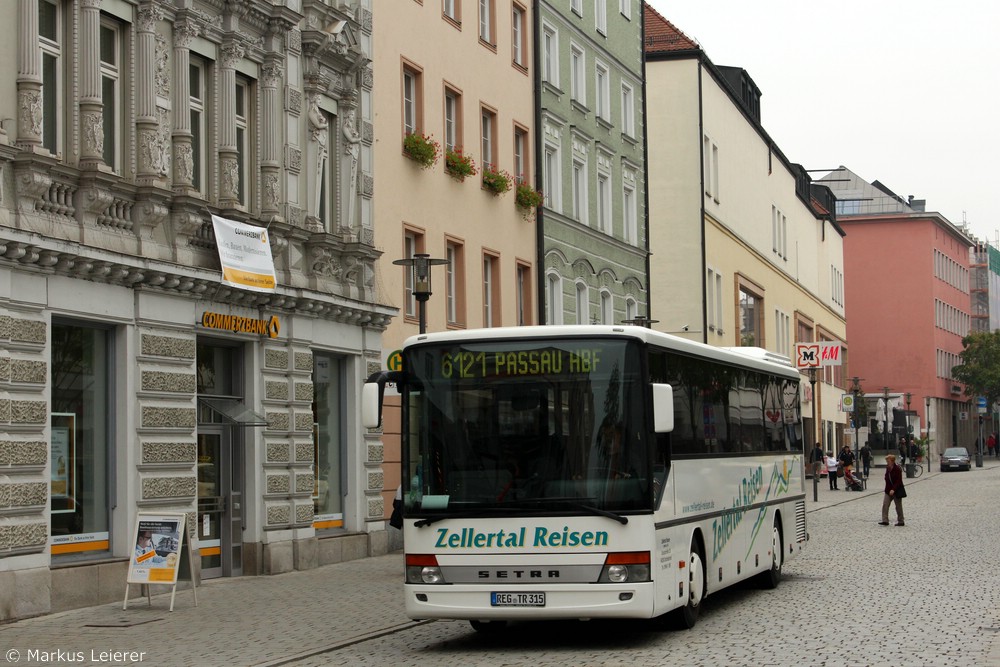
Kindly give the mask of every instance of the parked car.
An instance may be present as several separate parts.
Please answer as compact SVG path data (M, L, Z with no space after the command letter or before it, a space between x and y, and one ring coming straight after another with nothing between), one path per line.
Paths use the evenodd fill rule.
M961 469L967 471L971 469L971 461L969 451L964 447L952 447L945 449L941 457L941 471L952 469Z

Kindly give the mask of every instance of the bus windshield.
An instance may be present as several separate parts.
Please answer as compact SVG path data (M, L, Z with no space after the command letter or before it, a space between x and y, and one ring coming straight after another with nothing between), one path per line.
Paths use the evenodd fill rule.
M618 339L546 339L416 345L403 352L407 378L403 391L403 492L407 516L489 516L513 513L597 513L652 509L652 486L640 363L641 343Z

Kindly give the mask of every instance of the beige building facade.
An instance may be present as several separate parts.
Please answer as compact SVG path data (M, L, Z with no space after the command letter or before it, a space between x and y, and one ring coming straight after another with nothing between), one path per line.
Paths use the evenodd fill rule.
M447 263L431 268L432 294L426 302L424 325L427 331L536 323L536 229L532 209L516 205L516 182L534 183L532 16L530 3L507 0L486 0L477 3L404 0L374 3L375 66L379 79L374 98L375 146L379 196L375 199L376 247L384 254L376 272L380 299L400 310L383 334L383 362L421 327L420 307L408 269L391 263L423 253ZM387 509L400 480L398 404L388 396L384 416L385 475L384 494ZM498 194L484 183L487 169L509 180L509 189ZM414 153L425 150L423 163L404 149L407 135L420 139Z
M647 124L649 151L650 227L652 314L656 328L719 346L756 346L794 358L796 342L838 342L846 359L847 335L844 306L843 235L832 214L834 202L828 190L813 185L803 167L790 163L760 125L760 92L743 69L716 67L697 45L656 12L647 8ZM819 371L814 396L809 382L804 382L803 442L809 445L815 437L828 449L840 448L848 415L839 411L841 396L851 384L845 380L846 365Z

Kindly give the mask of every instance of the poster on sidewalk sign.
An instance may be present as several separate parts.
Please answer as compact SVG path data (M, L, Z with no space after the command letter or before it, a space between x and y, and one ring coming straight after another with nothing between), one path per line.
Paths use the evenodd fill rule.
M150 584L176 584L181 560L181 550L184 538L185 514L138 514L134 536L133 552L130 558L127 583Z
M276 279L267 229L212 215L213 226L223 275L223 283L235 287L254 291L271 292L275 291Z

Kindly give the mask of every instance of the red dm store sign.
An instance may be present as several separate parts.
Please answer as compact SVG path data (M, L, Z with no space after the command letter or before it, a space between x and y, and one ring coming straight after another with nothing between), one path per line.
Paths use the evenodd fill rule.
M831 366L838 366L842 364L841 344L837 342L820 342L818 343L796 343L796 366L799 370Z

